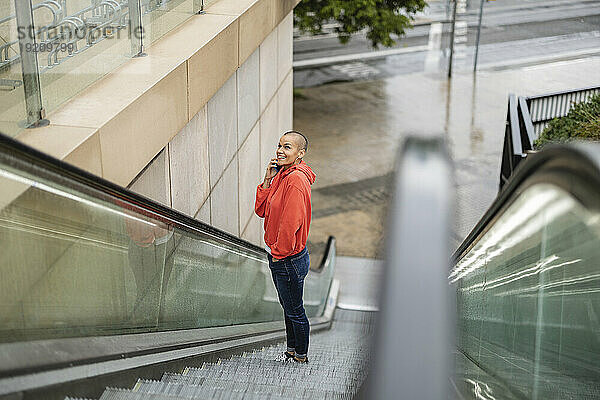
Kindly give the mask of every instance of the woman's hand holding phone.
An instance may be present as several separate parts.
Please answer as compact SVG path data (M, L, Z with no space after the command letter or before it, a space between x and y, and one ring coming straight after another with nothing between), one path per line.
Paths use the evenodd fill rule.
M279 169L276 158L272 158L274 159L271 159L267 168L265 176L265 179L272 179L277 173Z
M280 167L277 163L277 158L272 158L269 163L267 167L263 184L263 188L267 188L271 185L270 184L271 179L275 177Z

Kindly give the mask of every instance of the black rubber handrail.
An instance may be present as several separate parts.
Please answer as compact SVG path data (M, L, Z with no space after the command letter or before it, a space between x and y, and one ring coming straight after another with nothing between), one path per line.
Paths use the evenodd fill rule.
M80 186L92 189L86 193L98 197L94 191L98 191L116 200L129 203L135 211L147 216L158 220L168 225L190 232L210 235L247 250L255 252L266 257L266 250L245 240L188 216L176 210L160 204L148 198L77 167L62 161L0 133L0 154L4 153L21 162L16 168L32 172L37 175L58 175L65 181L77 182Z
M24 169L37 175L56 175L48 177L53 181L57 174L65 181L71 181L80 184L81 188L89 188L88 194L98 197L94 191L98 191L121 202L127 202L132 206L133 210L177 228L189 232L210 235L252 252L258 253L266 258L266 250L234 235L190 217L176 210L163 205L146 197L51 156L0 133L0 154L7 154L12 158L21 161L20 165L14 165L19 169ZM317 272L322 270L328 258L330 246L335 239L329 236L326 249L320 264L312 271Z
M30 172L47 175L48 172L58 175L66 180L75 182L93 190L86 192L94 197L98 194L93 191L98 191L108 196L131 204L132 208L142 214L183 230L194 233L207 234L240 247L247 251L258 253L266 258L267 253L265 249L236 236L188 216L176 210L163 205L155 201L63 161L51 156L0 133L0 154L4 153L23 162L17 168L25 167ZM322 271L330 256L330 247L335 244L335 237L329 236L325 251L319 266L311 271L318 273Z
M9 162L15 159L21 161L19 165L13 165L19 169L23 169L38 175L55 175L48 177L53 181L57 174L65 181L70 181L78 183L81 189L88 188L87 194L97 197L97 190L107 196L130 204L133 210L177 228L193 233L207 234L240 247L247 251L257 253L266 259L267 253L265 249L224 231L195 219L146 197L51 156L0 133L0 154L7 154L11 158L4 161ZM322 271L331 256L330 252L331 246L335 246L335 238L331 235L328 239L324 254L318 266L310 270L318 274Z
M515 195L523 191L527 187L524 183L537 174L547 171L559 171L581 179L591 187L600 188L600 143L585 142L568 145L547 146L541 152L530 154L523 162L519 164L511 177L504 186L490 207L454 253L453 258L454 264L460 260L477 242L497 218L504 208L514 199ZM580 201L585 202L589 199L579 197L573 190L572 182L568 180L554 182L573 194Z
M453 312L451 292L446 280L448 265L450 226L453 204L453 169L443 136L427 137L410 136L400 149L393 179L394 189L387 216L386 258L379 297L380 308L374 341L373 365L363 398L380 400L397 398L416 399L440 399L447 396L453 324Z
M326 265L330 262L333 255L331 249L335 247L335 243L336 241L334 236L329 236L326 245L324 253L321 260L319 264L315 269L311 269L311 272L318 273L322 273L325 268Z

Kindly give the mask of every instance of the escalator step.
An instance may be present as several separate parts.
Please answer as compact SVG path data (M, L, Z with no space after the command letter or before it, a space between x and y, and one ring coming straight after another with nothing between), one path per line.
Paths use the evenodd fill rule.
M196 378L220 378L229 375L244 376L246 375L255 376L259 378L263 376L274 376L278 375L283 376L293 375L298 380L308 380L316 382L320 382L324 379L339 379L343 378L359 380L366 373L363 371L356 371L349 369L332 368L328 370L307 367L306 369L288 368L281 366L278 368L263 368L259 366L251 368L247 368L237 365L231 365L230 368L212 369L208 369L193 371L187 374L177 377L173 375L169 375L167 380L165 376L162 381L181 381L181 379L193 377Z
M140 392L136 392L129 390L125 389L111 388L107 388L102 395L99 400L188 400L189 398L168 395L158 394L151 394Z
M181 373L164 372L161 381L139 380L132 390L108 388L98 400L177 400L206 399L225 400L248 399L280 400L289 399L316 399L349 400L353 398L365 380L370 363L370 341L373 331L374 313L337 310L330 330L317 333L311 337L309 364L298 364L282 356L286 347L284 343L264 347L210 363L205 363L200 367L188 367ZM68 398L64 400L90 400L88 399Z
M93 400L95 399L85 398L84 398L68 397L70 396L64 398L66 399L63 400Z
M328 388L315 389L307 388L302 385L288 385L282 386L280 380L271 384L260 384L241 382L235 382L224 380L207 380L203 383L208 386L189 385L180 383L167 383L159 381L139 381L134 390L139 393L155 394L160 394L191 399L219 396L224 396L228 398L225 394L230 392L234 399L243 394L245 398L260 396L258 397L271 396L268 398L307 399L350 399L351 397L348 393L344 392L343 388L336 390L325 390Z
M327 370L320 368L308 367L303 369L290 367L285 365L274 368L265 368L258 364L250 368L238 365L232 365L228 368L216 369L217 370L206 369L191 371L181 377L191 377L218 378L229 375L244 376L256 376L256 378L278 376L291 376L298 380L312 381L319 382L325 379L335 379L356 377L356 380L365 375L365 371L358 371L348 368L345 369L332 367ZM179 379L170 375L169 378L173 381Z

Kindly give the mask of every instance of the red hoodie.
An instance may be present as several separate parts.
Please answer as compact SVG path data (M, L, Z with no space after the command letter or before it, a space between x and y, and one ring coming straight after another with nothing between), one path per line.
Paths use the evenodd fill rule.
M315 180L316 176L307 164L301 161L301 163L290 167L286 171L281 171L273 178L269 188L264 189L260 183L257 188L255 207L255 211L258 216L265 219L264 224L265 234L264 238L265 242L270 249L273 257L280 259L299 253L306 245L311 217L311 186Z

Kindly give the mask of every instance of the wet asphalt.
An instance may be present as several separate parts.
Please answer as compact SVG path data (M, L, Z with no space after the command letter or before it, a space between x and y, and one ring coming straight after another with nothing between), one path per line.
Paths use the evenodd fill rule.
M502 146L509 93L530 95L597 85L600 80L600 57L585 57L577 59L537 65L479 72L457 72L451 80L442 73L420 72L394 75L386 78L333 83L297 90L294 102L294 128L306 134L312 143L306 159L318 176L313 188L313 217L309 239L309 248L316 256L330 234L336 236L339 255L383 259L387 209L391 189L389 179L399 147L408 135L439 135L446 139L455 169L456 213L451 239L453 248L458 246L492 203L497 193Z
M450 38L445 1L431 0L429 9L417 18L418 26L408 32L393 50L398 54L372 58L379 50L372 48L363 34L356 34L348 46L340 45L331 26L328 34L317 37L297 36L294 45L294 127L310 137L311 147L307 157L318 177L313 189L313 218L308 247L317 256L330 234L337 237L338 255L383 259L387 211L392 188L390 183L397 152L407 135L438 135L446 139L455 170L456 210L451 241L453 249L458 246L492 203L497 193L502 146L509 93L530 95L597 85L600 80L600 0L510 0L485 2L478 72L473 74L473 66L479 2L467 0L466 12L457 15L453 78L447 77ZM339 56L351 58L344 62L334 61ZM321 65L310 65L320 59Z

